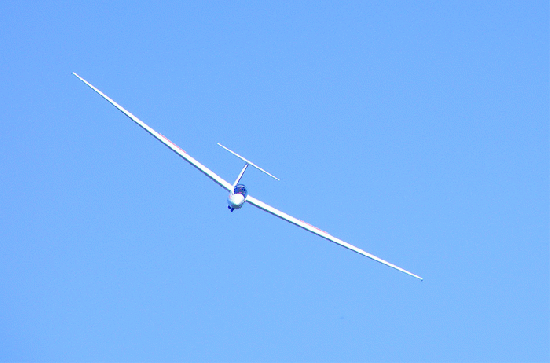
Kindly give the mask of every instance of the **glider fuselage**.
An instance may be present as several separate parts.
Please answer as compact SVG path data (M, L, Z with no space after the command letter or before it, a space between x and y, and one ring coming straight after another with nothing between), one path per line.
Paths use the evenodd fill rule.
M235 209L239 209L242 208L248 194L248 193L244 184L236 184L232 191L230 193L227 200L228 204L228 208L232 213Z

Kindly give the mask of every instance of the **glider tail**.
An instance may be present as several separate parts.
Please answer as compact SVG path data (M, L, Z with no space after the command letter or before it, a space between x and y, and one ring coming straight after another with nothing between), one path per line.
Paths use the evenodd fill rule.
M217 144L220 146L231 153L232 154L236 156L242 160L248 165L250 165L256 168L265 173L273 178L277 180L279 180L279 179L262 168L258 166L231 150L219 143ZM243 175L240 175L239 179ZM244 173L244 168L243 171L242 173Z

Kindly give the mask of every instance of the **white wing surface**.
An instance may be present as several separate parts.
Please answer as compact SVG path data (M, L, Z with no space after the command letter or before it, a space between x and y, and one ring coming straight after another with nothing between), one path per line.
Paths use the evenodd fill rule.
M118 104L84 79L77 74L73 72L74 75L95 91L119 110L157 139L196 168L226 190L231 191L232 185L223 179L189 155L183 150L176 145L167 138L154 130L131 113Z
M298 226L310 232L342 246L362 255L370 258L380 263L393 268L404 273L419 279L423 280L421 277L410 272L373 255L362 250L333 236L328 233L317 228L303 221L297 219L268 205L249 195L248 194L246 201L254 206L282 219Z

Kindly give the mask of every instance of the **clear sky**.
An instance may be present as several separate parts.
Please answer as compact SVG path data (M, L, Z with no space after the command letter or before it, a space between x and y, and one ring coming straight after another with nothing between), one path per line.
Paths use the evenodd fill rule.
M262 361L409 362L550 361L549 174L549 6L547 1L481 1L237 2L37 2L0 1L0 361ZM220 142L282 179L278 182L253 169L242 178L252 196L425 278L423 282L340 247L248 205L232 214L227 209L225 191L151 137L72 75L79 74L231 183L240 171L243 163L215 144Z

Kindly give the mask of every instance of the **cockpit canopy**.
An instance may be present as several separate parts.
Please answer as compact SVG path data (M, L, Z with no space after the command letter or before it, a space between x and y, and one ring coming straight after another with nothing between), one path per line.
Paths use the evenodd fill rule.
M245 198L248 194L248 193L244 184L237 184L234 189L234 194L240 194L244 196Z

